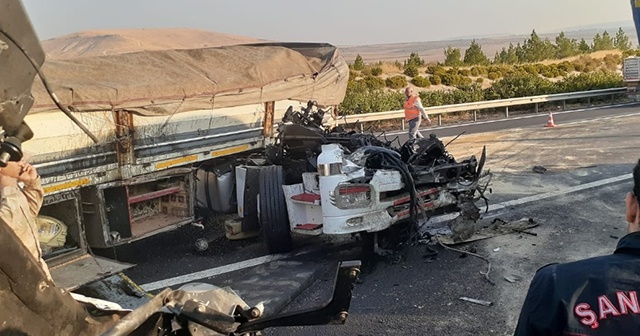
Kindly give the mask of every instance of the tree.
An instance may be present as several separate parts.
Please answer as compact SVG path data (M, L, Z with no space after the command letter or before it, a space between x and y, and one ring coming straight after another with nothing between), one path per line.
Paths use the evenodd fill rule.
M461 57L461 52L459 48L454 48L450 46L448 48L444 50L445 60L444 65L447 66L451 66L455 67L460 66L463 64Z
M494 56L494 58L493 63L498 64L504 64L504 62L503 60L506 56L506 49L503 47L500 53L496 51L496 53Z
M621 26L616 34L614 41L614 44L615 48L622 51L626 51L631 49L631 43L628 36L627 37L624 31Z
M507 52L505 60L505 64L515 64L519 63L519 59L517 53L517 47L514 47L512 43L510 43L509 47L507 50Z
M473 39L470 46L465 52L464 63L468 65L486 65L490 64L490 61L484 53L480 45Z
M595 51L604 50L599 48L603 47L602 46L602 39L599 33L596 33L596 34L594 37L592 45L592 50Z
M417 68L420 67L424 66L425 63L423 59L421 59L418 53L411 52L409 59L407 60L405 64L405 68L408 66L413 66Z
M586 42L584 38L582 38L578 46L578 50L582 53L589 53L591 50L591 46Z
M595 35L593 43L593 51L611 50L614 49L613 42L613 40L607 31L604 31L602 35L598 33Z
M357 54L356 58L353 65L353 69L359 71L363 70L365 68L365 64L360 54Z
M560 32L560 33L556 38L557 53L556 56L560 59L573 56L579 53L577 40L567 38L564 32Z
M518 43L515 48L515 51L518 62L522 63L523 62L527 62L527 56L525 51L523 47L520 43Z
M602 48L605 48L601 50L611 50L615 49L614 46L614 41L610 35L607 31L604 31L602 37Z
M522 55L523 58L520 58L520 61L531 62L539 62L548 59L554 58L556 55L556 48L548 39L542 40L534 29L531 34L529 39L525 40L525 41L522 47L523 50Z

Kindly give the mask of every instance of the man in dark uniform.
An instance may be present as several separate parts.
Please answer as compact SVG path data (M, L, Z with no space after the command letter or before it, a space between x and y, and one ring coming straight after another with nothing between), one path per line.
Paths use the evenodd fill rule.
M626 219L629 224L629 234L621 238L613 254L569 263L548 265L538 270L532 281L521 312L515 334L516 336L553 335L575 336L590 335L640 335L640 304L638 292L640 291L640 209L638 201L640 197L640 160L633 171L634 189L626 195Z

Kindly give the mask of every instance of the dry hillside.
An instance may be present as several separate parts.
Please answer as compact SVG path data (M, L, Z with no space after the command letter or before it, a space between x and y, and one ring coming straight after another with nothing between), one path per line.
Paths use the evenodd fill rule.
M194 29L134 29L130 30L110 30L88 31L71 34L47 40L42 43L48 59L66 59L80 57L98 56L133 52L145 50L189 49L262 42L262 40L250 37L226 34Z

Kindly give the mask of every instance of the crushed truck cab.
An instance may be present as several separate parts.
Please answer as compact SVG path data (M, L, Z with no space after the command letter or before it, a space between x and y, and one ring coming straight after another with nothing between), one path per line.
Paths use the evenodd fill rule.
M322 152L318 159L319 172L303 174L304 183L283 186L292 230L303 234L313 228L316 233L333 234L346 234L362 232L377 232L387 229L396 222L410 218L411 195L400 171L388 169L375 169L372 173L365 160L362 166L352 162L366 156L365 152L380 150L373 148L362 148L350 155L346 155L343 149L337 144L322 145ZM478 186L478 180L471 177L468 184L462 184L448 179L444 182L416 188L416 196L420 198L422 210L430 212L456 204L460 198L472 198ZM472 159L461 164L450 167L457 178L463 178L460 173L475 173L477 162ZM421 141L439 141L433 139Z
M292 233L307 235L335 235L382 232L399 223L422 222L437 215L477 212L464 218L477 219L479 211L475 204L483 195L492 174L483 172L486 151L478 161L475 156L459 162L446 151L446 147L434 133L428 138L410 140L398 147L373 135L346 130L340 126L329 127L323 124L325 111L316 108L312 101L299 113L290 108L279 128L275 144L267 147L261 160L253 159L253 163L236 166L238 208L242 231L261 230L269 253L288 252L291 248Z

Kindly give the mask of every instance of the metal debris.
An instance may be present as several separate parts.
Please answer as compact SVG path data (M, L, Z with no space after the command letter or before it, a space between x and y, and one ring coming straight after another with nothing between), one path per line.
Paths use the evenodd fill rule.
M533 172L541 174L543 174L548 170L545 167L541 166L534 166L532 170L533 170Z
M510 274L510 275L503 276L505 280L511 283L515 283L521 281L522 279L522 277L515 275Z
M465 297L460 297L460 300L473 303L476 304L489 307L493 305L493 302L481 300Z

